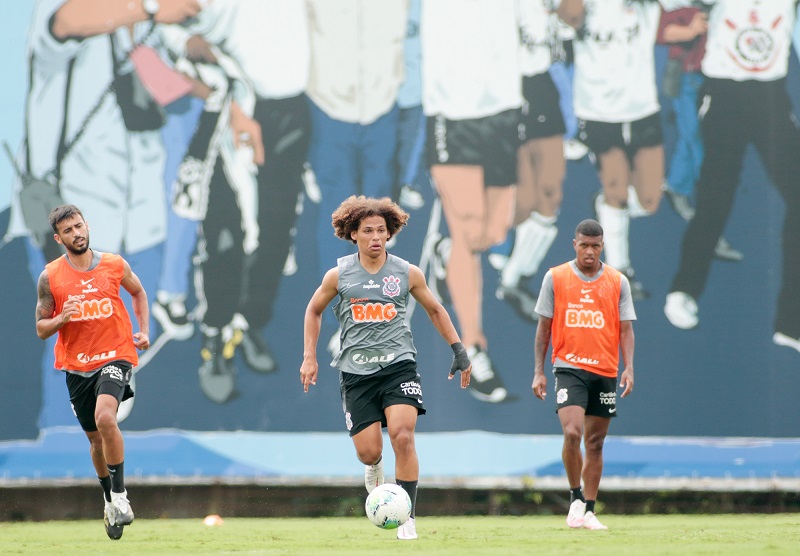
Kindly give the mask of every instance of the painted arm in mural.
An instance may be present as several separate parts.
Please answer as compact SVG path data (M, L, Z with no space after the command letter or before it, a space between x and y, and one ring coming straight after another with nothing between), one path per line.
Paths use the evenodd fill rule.
M139 331L133 334L134 345L140 350L145 350L150 347L149 334L149 308L146 293L137 275L133 273L128 262L124 260L124 272L121 286L131 295L133 312L139 327Z
M313 295L306 309L304 320L304 347L303 360L300 371L300 376L304 392L308 392L309 385L316 385L318 366L316 351L321 328L322 314L329 304L336 296L338 292L338 267L329 270L325 275L321 284Z
M535 360L534 377L532 385L532 389L535 396L543 401L546 397L547 379L544 370L546 355L551 339L552 319L539 314L538 319L538 323L536 332L534 350Z
M53 16L52 33L57 39L81 38L110 33L120 27L148 20L150 15L145 11L143 0L66 0ZM159 10L154 19L159 23L176 23L197 15L205 2L198 0L159 0Z
M414 265L409 265L409 291L420 306L425 310L433 325L442 337L454 351L456 368L452 368L447 380L452 379L456 370L461 370L461 388L467 388L470 382L472 367L459 336L446 309L435 297L426 283L425 277L420 268Z

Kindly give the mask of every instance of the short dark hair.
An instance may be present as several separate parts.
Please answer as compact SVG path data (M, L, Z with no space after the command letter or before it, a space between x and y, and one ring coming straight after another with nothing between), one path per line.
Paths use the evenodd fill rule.
M575 237L582 235L589 237L603 237L604 234L602 226L595 220L591 219L585 219L578 224L575 230Z
M332 215L332 224L336 237L356 243L351 236L352 232L357 231L363 219L373 216L380 216L385 220L389 237L393 237L408 223L409 215L388 197L378 199L362 196L351 196L341 203Z
M58 234L58 224L63 221L74 216L79 216L85 220L82 213L79 208L74 205L63 205L53 209L49 215L49 222L54 232Z

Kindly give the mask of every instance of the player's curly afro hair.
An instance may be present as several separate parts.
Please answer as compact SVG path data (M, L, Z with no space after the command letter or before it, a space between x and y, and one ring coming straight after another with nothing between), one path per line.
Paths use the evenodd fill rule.
M332 224L336 237L354 243L358 243L351 238L352 232L357 231L362 219L373 216L381 216L385 221L390 237L394 237L408 222L409 215L388 197L378 199L362 196L351 196L341 203L332 215Z

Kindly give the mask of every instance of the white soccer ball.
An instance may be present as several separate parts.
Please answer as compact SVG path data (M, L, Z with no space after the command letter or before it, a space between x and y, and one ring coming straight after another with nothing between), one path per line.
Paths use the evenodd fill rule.
M367 497L365 505L366 514L370 521L379 528L388 529L395 529L404 523L409 519L412 508L412 502L406 491L398 485L390 483L386 483L376 487Z

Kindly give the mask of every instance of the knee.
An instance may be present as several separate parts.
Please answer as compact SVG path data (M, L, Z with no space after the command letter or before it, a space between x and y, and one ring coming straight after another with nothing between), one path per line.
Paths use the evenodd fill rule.
M605 437L600 435L595 436L591 436L585 439L585 447L587 454L602 454Z
M582 438L582 432L579 426L570 424L566 424L563 429L564 441L565 445L572 446L576 445L580 445Z
M98 410L95 414L95 422L99 432L103 435L117 428L116 414L107 409Z
M413 430L406 428L402 428L391 433L390 438L393 448L396 453L404 453L414 449L414 439Z
M366 465L374 465L378 460L381 456L381 448L378 446L364 446L357 448L357 456L359 460Z

